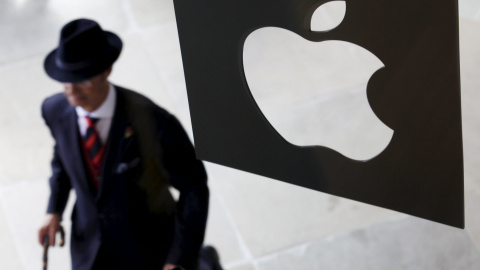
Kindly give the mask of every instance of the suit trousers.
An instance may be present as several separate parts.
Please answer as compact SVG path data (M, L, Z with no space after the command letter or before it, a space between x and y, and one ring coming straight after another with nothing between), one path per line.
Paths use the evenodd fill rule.
M134 268L129 266L128 262L122 261L122 257L116 256L107 249L102 245L101 245L97 254L96 258L92 267L92 270L104 270L108 269L123 270L134 270Z
M116 256L107 249L102 245L98 251L97 256L93 265L92 270L104 270L108 269L123 270L136 270L137 268L132 267L128 265L128 262L122 261L121 257ZM215 250L213 252L204 247L200 253L198 266L193 269L187 269L190 270L222 270L218 260L218 255ZM160 270L164 268L162 264L158 269Z

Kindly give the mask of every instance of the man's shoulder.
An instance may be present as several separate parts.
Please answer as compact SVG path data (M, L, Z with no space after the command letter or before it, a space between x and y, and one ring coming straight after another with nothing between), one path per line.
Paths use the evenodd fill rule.
M43 104L43 106L51 107L54 106L61 106L68 105L68 102L64 94L60 92L52 95L44 99Z
M42 103L42 114L45 118L45 116L54 115L58 115L70 106L64 94L62 93L58 93L44 99Z
M171 114L166 110L152 101L152 100L145 96L135 91L122 87L114 85L117 91L118 98L124 101L127 109L130 110L146 112L151 112L158 116L163 117L169 117Z

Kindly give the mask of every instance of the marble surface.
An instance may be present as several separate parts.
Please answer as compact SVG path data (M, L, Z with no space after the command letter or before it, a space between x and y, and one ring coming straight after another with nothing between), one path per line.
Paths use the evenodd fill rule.
M220 260L223 264L228 263L232 263L236 264L247 259L243 250L244 244L240 235L239 234L234 221L231 216L228 209L223 201L219 199L214 189L210 198L209 218L207 224L207 229L205 237L205 245L213 245L219 252Z
M158 76L162 78L165 81L169 94L177 108L177 117L179 117L188 133L192 136L193 139L188 101L182 61L180 47L175 21L171 21L166 23L147 29L141 33L145 45L153 62L155 63Z
M2 235L2 245L0 245L0 259L1 265L3 269L23 269L23 265L20 256L21 250L19 250L15 244L13 235L11 234L12 230L11 229L9 219L4 210L4 201L3 202L1 192L0 194L0 231Z
M398 218L387 220L371 226L340 234L275 253L258 260L259 270L277 269L275 270L300 269L345 270L353 269L358 270L380 270L389 269L393 270L430 269L448 270L457 269L471 270L480 268L480 252L473 244L470 238L461 230L415 218L402 216Z
M459 0L459 15L461 18L473 20L478 21L480 21L480 2L475 0Z
M50 172L49 164L53 143L50 134L41 117L40 108L41 100L61 89L59 85L46 78L42 66L43 58L35 57L34 58L7 66L0 67L0 98L1 102L0 111L0 121L2 128L0 135L0 148L4 154L0 156L0 168L4 175L0 180L0 186L17 183L22 180L29 180L41 177L47 177Z
M480 87L480 79L477 72L480 68L480 24L469 20L460 20L460 54L461 72L462 94L462 110L464 154L465 186L466 230L471 236L476 245L480 248L480 212L478 208L480 204L480 159L478 154L480 151L480 141L478 140L480 132L480 111L478 105L480 102L480 93L478 90Z
M0 51L5 52L0 54L0 64L4 64L26 59L36 55L42 55L51 50L58 42L59 31L62 25L75 18L84 17L91 18L99 21L105 27L116 32L120 32L126 29L128 25L123 6L116 0L97 1L93 0L72 0L68 1L60 0L5 0L0 2L0 35L3 41L0 46Z
M9 235L13 240L15 248L18 252L23 268L3 268L4 261L0 261L0 265L2 269L41 269L43 249L38 242L38 227L42 224L49 192L48 183L43 179L38 179L28 182L20 182L2 189L0 195L8 221ZM69 250L68 246L61 248L57 246L49 249L49 269L70 269L70 265ZM73 205L74 198L70 198L68 207L64 214L65 221L63 223L66 234L66 242L69 243L70 224L69 219Z
M158 76L158 72L156 68L156 62L154 61L149 53L140 33L130 33L123 36L124 47L120 57L114 67L114 72L112 72L111 81L119 85L136 91L146 96L151 99L157 104L169 111L175 114L177 110L176 106L166 86L167 82L160 76Z
M241 264L241 265L230 267L226 266L229 267L226 269L233 270L256 270L256 268L250 264Z
M161 23L168 22L175 20L175 17L173 5L173 1L144 0L129 0L125 1L128 8L138 27L148 27L156 25Z
M210 213L205 243L217 247L226 270L343 269L480 269L480 157L480 108L480 75L480 2L476 0L459 0L463 136L464 141L466 229L460 230L404 215L399 213L313 191L210 163L206 163L211 191ZM0 0L0 154L0 269L40 269L42 248L38 245L36 235L46 208L53 141L40 116L40 104L45 97L62 90L62 86L46 77L42 67L44 56L56 46L60 27L68 21L80 17L97 19L103 28L119 34L125 46L112 74L111 82L139 91L176 115L193 140L180 48L172 1L144 0ZM388 143L391 132L380 125L365 102L365 90L370 75L382 65L381 61L362 48L343 42L324 42L311 47L299 46L304 42L293 34L266 28L252 34L245 45L244 59L248 83L257 102L271 123L286 139L300 145L325 144L353 158L363 159L376 154ZM341 5L325 5L311 22L314 27L334 28L344 13ZM50 269L64 270L69 268L68 248L51 248L50 253ZM65 230L69 231L69 214L75 198L71 195L64 222ZM341 69L345 77L338 76Z
M261 256L294 245L313 239L321 238L339 231L350 230L359 226L364 226L398 214L392 211L313 191L245 172L237 171L217 165L208 164L211 178L216 180L212 184L216 189L218 196L223 198L237 227L253 257Z

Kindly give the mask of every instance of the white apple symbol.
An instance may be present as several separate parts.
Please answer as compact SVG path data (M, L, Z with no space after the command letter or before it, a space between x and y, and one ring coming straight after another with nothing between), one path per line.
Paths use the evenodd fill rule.
M319 145L330 148L352 159L359 160L368 160L382 152L388 145L393 135L393 130L380 121L370 107L366 93L367 83L372 74L384 65L377 57L367 50L354 44L340 41L311 42L292 32L281 28L267 27L256 30L248 36L244 44L243 63L248 85L257 104L270 123L284 139L293 144L301 146ZM327 17L330 2L320 7L313 15L312 21ZM338 15L338 9L334 10Z

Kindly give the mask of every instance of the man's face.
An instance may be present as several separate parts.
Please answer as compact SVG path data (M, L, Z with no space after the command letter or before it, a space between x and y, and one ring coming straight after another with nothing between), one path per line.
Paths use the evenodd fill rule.
M99 107L107 97L108 93L109 86L107 78L111 70L107 70L107 71L103 73L84 81L72 83L63 83L64 89L64 93L67 99L71 106L80 106L89 112L93 111Z

